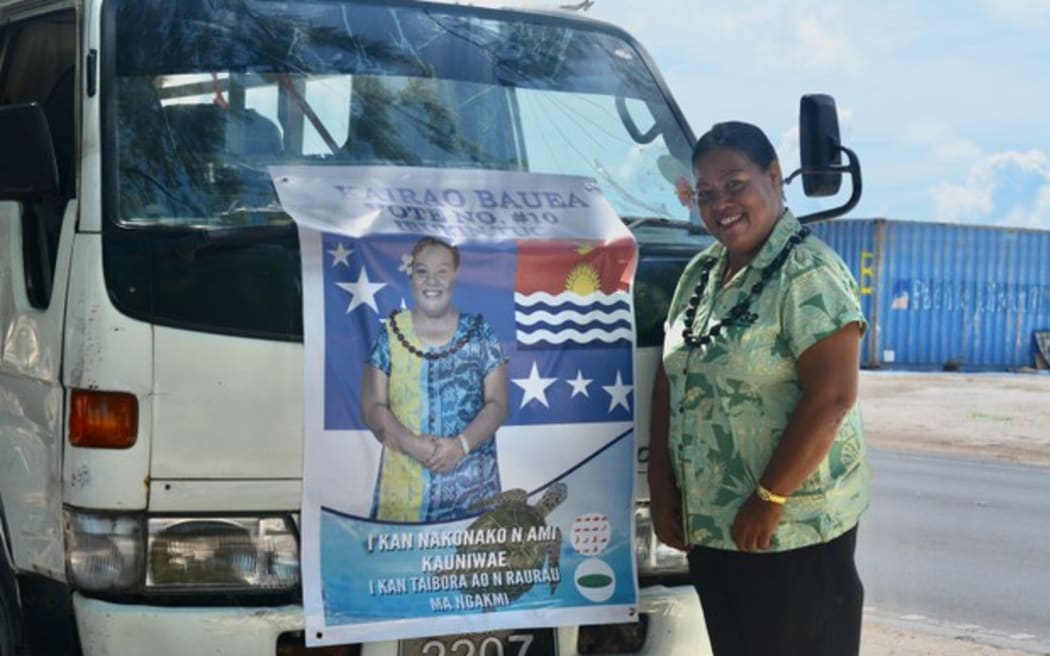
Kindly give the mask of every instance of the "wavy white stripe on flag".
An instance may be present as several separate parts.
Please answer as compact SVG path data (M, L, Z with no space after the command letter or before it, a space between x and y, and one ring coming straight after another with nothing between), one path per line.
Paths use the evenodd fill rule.
M583 332L576 330L565 330L555 333L549 330L541 330L530 333L518 332L518 341L523 344L531 346L539 343L554 344L562 344L568 342L573 342L579 344L585 344L597 341L609 344L622 340L629 341L633 332L628 328L620 328L613 331L594 329Z
M629 294L624 291L610 293L594 292L586 294L581 294L567 291L556 294L540 291L527 294L515 292L514 297L515 304L524 307L531 307L541 303L546 305L557 306L564 304L570 304L582 307L598 305L606 307L617 305L629 302Z
M632 313L627 309L619 309L611 312L601 312L594 310L585 311L567 310L555 313L544 310L539 310L532 312L520 312L516 311L515 316L516 323L520 326L531 326L542 322L551 325L556 325L567 322L573 322L579 324L599 323L610 324L620 321L631 321Z

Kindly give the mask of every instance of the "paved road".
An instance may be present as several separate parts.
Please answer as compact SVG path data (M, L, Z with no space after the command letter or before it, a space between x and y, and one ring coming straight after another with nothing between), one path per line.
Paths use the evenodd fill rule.
M1041 653L1050 653L1050 469L940 456L873 450L871 460L875 472L871 508L861 521L857 560L866 586L866 604L880 613L984 635L1003 637L1005 642L1019 643Z

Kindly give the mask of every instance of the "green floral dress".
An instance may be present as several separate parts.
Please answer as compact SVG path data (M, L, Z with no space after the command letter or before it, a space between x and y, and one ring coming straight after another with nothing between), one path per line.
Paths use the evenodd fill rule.
M756 258L724 287L718 287L727 262L727 250L717 243L696 256L682 274L668 315L663 361L671 386L670 456L682 498L686 539L691 545L737 550L729 532L739 507L753 493L802 395L795 366L800 355L815 343L855 321L866 328L855 280L838 255L812 235L798 245L749 306L758 317L753 324L728 326L705 348L689 348L683 340L684 312L705 262L716 260L693 323L695 333L702 334L741 300L761 277L761 269L771 262L801 226L789 212L784 213ZM853 527L868 504L868 471L859 408L855 406L848 414L825 460L789 499L772 544L773 552L828 542Z

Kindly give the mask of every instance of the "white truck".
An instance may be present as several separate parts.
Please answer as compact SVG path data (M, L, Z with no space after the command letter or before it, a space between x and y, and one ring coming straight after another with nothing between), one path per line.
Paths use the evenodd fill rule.
M624 30L568 12L538 12L398 0L1 0L0 19L0 654L333 654L437 656L446 642L379 643L307 650L303 636L297 525L302 481L303 363L300 261L295 226L277 202L267 169L275 165L386 165L489 169L591 176L638 239L641 256L635 287L637 341L636 412L640 467L644 469L649 390L670 294L683 264L709 241L675 191L687 182L693 134L645 51ZM706 649L706 635L682 554L657 545L648 522L642 475L636 516L641 622L622 625L567 627L459 637L450 654L541 656L539 644L562 655L595 653L698 654ZM832 104L820 100L804 112L804 161L825 173L806 181L807 193L831 194L848 167L859 195L859 177L852 154L838 146ZM850 155L851 167L836 166L841 151Z

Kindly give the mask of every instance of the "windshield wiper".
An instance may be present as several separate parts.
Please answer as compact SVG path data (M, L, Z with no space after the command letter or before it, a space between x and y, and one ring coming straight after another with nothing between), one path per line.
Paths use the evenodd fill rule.
M623 217L622 220L628 228L632 230L639 227L653 225L661 227L682 227L682 222L678 221L674 221L665 217L650 216L648 217Z
M623 220L627 227L632 230L645 226L652 226L664 228L681 229L686 230L688 234L709 234L705 227L691 222L677 220L656 216L650 216L646 217L624 217Z

